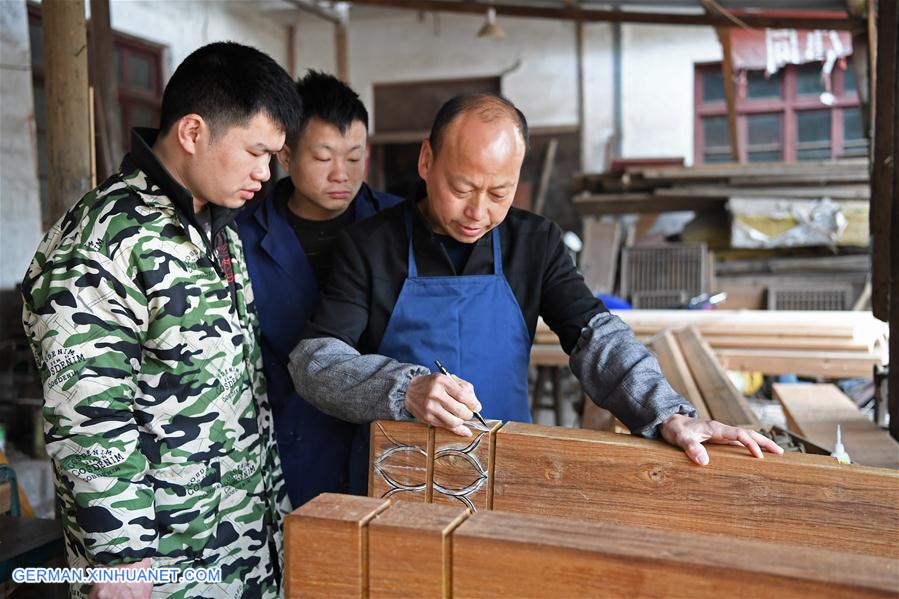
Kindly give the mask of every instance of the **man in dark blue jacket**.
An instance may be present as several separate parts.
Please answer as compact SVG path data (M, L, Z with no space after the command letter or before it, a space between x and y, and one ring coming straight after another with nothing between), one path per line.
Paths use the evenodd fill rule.
M289 173L264 200L242 213L238 228L244 246L261 327L263 361L279 450L290 501L295 508L323 492L366 492L368 454L363 439L368 429L325 415L297 395L287 369L288 357L319 300L319 290L331 271L336 238L343 228L400 202L400 198L371 190L363 181L365 171L368 113L355 92L331 75L311 71L297 83L304 109L304 121L298 134L287 140L277 159Z

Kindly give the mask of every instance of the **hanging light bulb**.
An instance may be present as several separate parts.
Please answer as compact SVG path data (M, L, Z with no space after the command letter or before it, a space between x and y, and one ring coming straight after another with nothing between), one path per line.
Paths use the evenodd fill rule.
M479 31L476 37L501 40L506 38L506 34L496 22L496 13L495 8L491 7L487 10L486 21Z

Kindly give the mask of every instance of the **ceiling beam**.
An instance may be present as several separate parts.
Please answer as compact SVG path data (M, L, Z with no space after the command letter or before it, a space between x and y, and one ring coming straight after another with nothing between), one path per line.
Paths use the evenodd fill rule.
M494 7L497 14L512 17L537 18L591 22L619 22L678 25L704 25L720 27L734 26L730 20L719 14L700 14L639 12L612 10L587 9L576 5L544 6L499 3L493 4L468 0L455 1L433 0L353 0L351 4L422 11L463 13L484 15L488 7ZM777 15L739 14L740 20L751 28L788 28L805 29L862 30L866 27L863 19L848 17L804 17Z
M336 25L342 25L342 19L338 12L320 7L311 0L283 0L287 3L302 11L307 12Z

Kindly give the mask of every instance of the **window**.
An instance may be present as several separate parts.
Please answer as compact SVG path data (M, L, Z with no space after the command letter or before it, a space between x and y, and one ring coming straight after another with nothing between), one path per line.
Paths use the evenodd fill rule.
M738 153L741 162L752 162L826 160L844 157L867 155L868 143L862 130L855 79L851 68L833 70L832 79L833 101L828 105L821 101L825 89L819 63L802 65L789 65L768 78L762 71L749 71L739 78L735 86L737 125L740 142ZM730 136L720 63L697 65L695 81L695 164L731 161Z
M157 127L163 88L161 69L162 47L114 32L114 46L118 86L118 93L123 139L123 150L130 147L130 131L132 127L141 126ZM29 28L31 50L32 76L38 157L38 176L43 216L47 215L47 196L48 192L46 126L46 102L44 86L44 64L43 33L39 5L28 4ZM53 224L44 222L45 228Z

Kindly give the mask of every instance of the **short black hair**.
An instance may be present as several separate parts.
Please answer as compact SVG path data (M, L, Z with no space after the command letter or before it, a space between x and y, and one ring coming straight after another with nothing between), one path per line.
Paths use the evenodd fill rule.
M334 126L344 135L356 120L362 123L368 132L368 112L356 92L335 76L321 71L309 70L307 74L297 82L296 86L304 107L303 119L295 135L286 137L288 147L295 148L311 118L317 118Z
M208 122L213 136L233 126L244 126L261 111L288 136L298 129L303 113L302 101L290 76L271 57L255 48L231 42L215 42L195 50L178 66L164 90L160 119L160 135L166 134L177 121L187 114L196 113Z
M523 113L508 99L498 94L490 92L481 92L456 95L441 106L434 120L429 136L429 141L432 154L436 157L446 128L458 117L464 113L475 111L484 122L492 122L502 118L510 118L518 129L524 142L526 152L529 147L529 134L527 122Z

